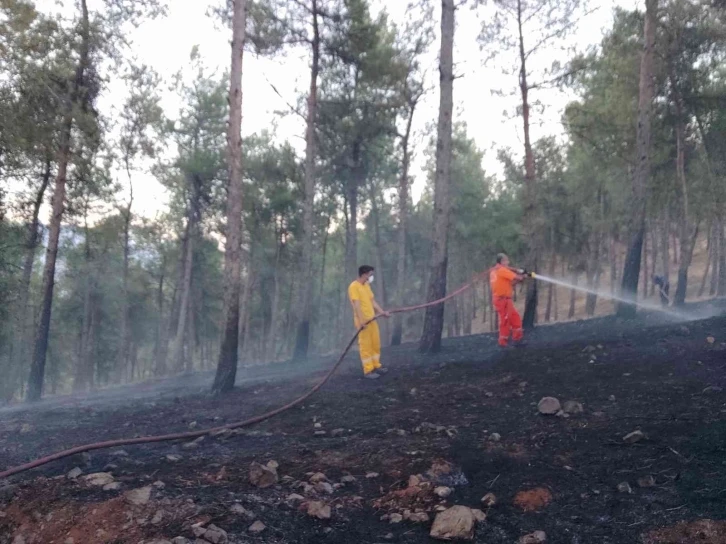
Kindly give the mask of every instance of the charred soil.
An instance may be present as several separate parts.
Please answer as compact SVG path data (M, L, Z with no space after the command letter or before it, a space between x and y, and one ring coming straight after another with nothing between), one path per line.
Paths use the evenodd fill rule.
M718 317L681 324L665 324L649 319L627 322L609 318L538 328L521 349L499 350L489 335L446 340L441 354L421 356L413 345L383 351L390 372L379 380L363 380L353 354L339 374L308 402L258 426L185 444L179 442L97 451L55 463L0 483L0 543L149 543L182 537L210 542L339 543L428 542L432 519L446 506L461 505L486 511L487 519L476 524L473 542L510 544L529 532L544 531L550 544L724 542L720 521L726 518L726 318ZM9 467L64 448L103 439L129 437L216 426L249 417L288 402L317 382L330 359L302 369L291 364L244 370L242 383L232 394L215 399L181 379L151 386L143 396L133 388L115 390L115 402L95 402L80 398L0 411L0 467ZM250 483L250 463L268 464L279 480L264 488ZM545 396L557 398L570 413L541 415L536 404ZM497 503L481 503L486 494L494 494ZM85 477L100 472L108 474L93 480Z

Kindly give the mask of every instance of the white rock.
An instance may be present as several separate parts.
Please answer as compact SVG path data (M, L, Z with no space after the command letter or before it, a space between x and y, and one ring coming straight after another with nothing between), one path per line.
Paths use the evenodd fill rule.
M257 534L262 532L266 529L266 525L260 521L256 520L248 529L248 531L252 533Z
M439 486L434 489L434 494L441 498L446 498L451 495L452 491L452 489L448 487L444 486Z
M325 482L329 481L325 474L319 472L314 474L309 478L310 483L315 484L321 482Z
M456 505L437 514L430 532L430 537L443 540L454 540L458 539L469 540L473 539L475 523L476 519L471 509L464 506Z
M291 502L301 502L305 500L303 496L295 493L294 493L287 496L286 501Z
M645 438L645 434L640 430L636 430L628 434L623 437L623 441L630 444L636 443L640 441Z
M149 501L151 496L152 486L146 486L141 488L140 488L129 491L124 495L125 500L129 503L135 506L141 506L146 505Z
M76 467L67 473L67 478L70 479L75 479L79 477L82 473L82 470L78 467Z
M85 476L84 479L88 484L93 486L102 487L111 483L114 481L114 477L110 473L102 472L97 473L93 473Z
M631 494L632 493L632 489L628 482L622 482L617 485L618 492L625 493Z
M501 441L501 435L498 433L493 433L489 436L489 440L493 442L497 442Z
M562 409L561 408L560 401L554 397L544 397L539 401L538 405L538 409L541 414L546 415L553 415Z
M517 544L538 544L545 543L547 539L545 531L536 531L530 534L522 536L519 540Z
M206 530L203 535L203 539L214 544L228 544L228 536L226 532L222 529L212 524Z
M333 486L330 483L326 482L318 482L314 487L315 489L318 493L331 494L334 492Z
M102 487L103 491L116 491L120 489L122 487L120 482L112 482Z
M398 513L394 513L389 516L389 522L393 524L401 523L403 520L403 516Z
M379 477L379 473L375 472L370 472L366 474L366 478L369 479L374 479Z
M355 483L357 480L354 476L350 475L346 475L341 478L341 482L345 484Z

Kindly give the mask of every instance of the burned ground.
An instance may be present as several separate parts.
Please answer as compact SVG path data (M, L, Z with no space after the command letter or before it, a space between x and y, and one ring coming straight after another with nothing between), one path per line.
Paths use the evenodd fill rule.
M255 427L211 437L192 445L169 443L98 451L60 461L0 484L0 543L134 543L185 537L194 542L193 524L216 525L228 533L229 542L304 543L426 543L437 506L463 505L486 510L488 520L477 524L474 542L511 543L536 530L545 531L549 543L724 542L722 525L694 520L726 520L726 320L718 317L681 324L665 324L652 317L628 323L609 318L538 328L526 348L498 351L490 335L447 340L440 355L420 356L412 345L383 352L392 372L377 381L362 380L354 356L310 402ZM302 369L287 364L246 370L234 394L212 399L201 390L196 376L136 389L118 389L101 397L50 401L32 409L10 409L0 412L0 467L8 467L66 447L99 440L209 427L246 418L289 401L315 383L330 360ZM278 462L279 483L263 489L249 482L250 462ZM537 403L544 396L581 403L583 411L564 417L539 415ZM439 481L454 490L447 498L438 498L431 486L409 477L421 474L427 483L432 465L451 468ZM83 479L85 474L110 472L116 485L105 491ZM330 520L308 515L311 500L331 507ZM133 505L126 492L151 485L151 496ZM315 473L323 473L331 486L309 483ZM495 506L482 506L481 498L491 492L498 498ZM427 515L391 524L407 511ZM259 534L248 531L254 519L266 526ZM71 480L65 475L78 466L84 474ZM624 435L640 430L631 443L623 440Z

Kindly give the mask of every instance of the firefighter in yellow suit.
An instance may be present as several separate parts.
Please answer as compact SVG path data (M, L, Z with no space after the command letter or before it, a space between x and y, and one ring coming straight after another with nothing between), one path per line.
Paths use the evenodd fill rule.
M382 309L376 302L370 285L374 278L374 267L364 265L359 268L359 277L351 283L348 289L348 294L353 310L354 321L356 329L377 315L389 317L389 313ZM359 349L365 378L376 379L388 370L381 366L380 359L381 348L380 335L378 324L374 321L366 326L360 333L358 337Z

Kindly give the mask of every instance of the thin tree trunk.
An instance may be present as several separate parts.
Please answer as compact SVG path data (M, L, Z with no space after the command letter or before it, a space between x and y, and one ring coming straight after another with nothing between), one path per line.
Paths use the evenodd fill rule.
M710 282L709 295L712 296L716 295L718 291L719 278L720 272L720 262L719 258L722 251L721 238L721 222L718 217L715 221L714 229L713 250L713 261L711 281Z
M117 364L119 373L125 372L128 366L129 350L129 287L128 283L129 269L130 245L130 229L132 217L131 209L133 202L133 184L131 180L131 173L128 158L126 158L126 170L129 178L130 196L128 204L122 213L124 223L123 242L123 260L122 283L121 318L120 346Z
M164 371L161 355L163 347L167 341L164 331L166 330L164 318L164 296L163 292L165 276L164 271L164 263L162 260L157 291L157 303L158 319L156 339L156 343L154 351L154 375L159 376L163 375Z
M719 219L718 226L718 237L719 241L718 252L718 281L717 292L718 296L726 296L726 237L724 231L725 226L723 219Z
M633 183L633 189L629 216L627 252L623 271L621 296L634 302L637 298L638 282L640 271L642 249L645 231L647 189L651 173L650 149L651 145L651 124L654 90L653 70L657 19L658 0L646 0L646 9L644 29L644 45L640 66L638 117L636 140L637 160ZM622 303L618 305L617 314L622 317L634 316L637 308L631 303Z
M658 258L659 258L658 248L657 229L657 224L658 223L654 222L650 231L651 237L650 235L651 249L651 265L650 274L649 274L651 278L656 275ZM651 281L651 286L649 294L651 297L655 295L655 284Z
M312 6L311 12L313 36L311 45L312 51L312 60L309 92L308 96L306 126L306 149L304 178L305 182L305 194L303 204L303 220L302 275L308 277L312 271L313 249L314 204L316 171L315 162L317 157L315 127L317 116L317 83L319 70L320 48L320 36L318 24L318 17L317 0L311 0ZM294 360L303 360L307 358L310 343L311 297L312 283L306 281L298 283L298 297L296 315L298 325L293 355Z
M666 281L669 282L670 274L670 259L669 254L670 250L669 243L669 228L670 222L667 207L664 211L663 225L661 235L661 258L663 269L663 275Z
M403 307L406 282L406 258L407 250L406 245L409 202L409 185L410 151L409 147L413 121L418 99L413 97L410 101L406 128L401 141L402 153L402 170L399 178L398 193L398 220L397 245L396 290L394 296L394 302L397 307ZM403 333L403 314L395 314L394 320L391 344L395 346L401 344Z
M388 304L386 275L383 267L382 248L382 244L380 234L380 217L377 199L377 190L372 182L370 188L371 212L373 223L375 250L375 267L378 271L376 292L377 292L380 305L384 308L388 308ZM390 333L388 320L383 320L379 323L381 340L382 345L388 345Z
M674 306L684 306L686 297L688 277L688 270L691 264L699 228L697 223L692 221L690 215L688 186L685 171L685 133L684 106L676 82L675 74L671 71L670 77L676 108L676 130L677 150L676 161L677 177L681 185L682 207L682 213L680 231L680 263L678 273L678 281L674 301Z
M189 236L186 246L186 252L184 264L183 284L180 299L179 314L175 336L172 348L172 367L178 372L184 369L184 351L185 335L187 328L187 323L192 280L194 244L194 234L195 228L193 224L189 230Z
M55 277L55 272L61 226L65 205L66 185L68 166L71 159L72 135L74 116L74 107L85 99L84 80L90 57L90 29L88 8L86 0L81 0L81 39L79 60L76 68L68 107L65 113L61 130L58 158L58 168L54 185L48 244L46 255L43 279L41 311L35 341L33 358L30 371L26 400L37 401L42 395L49 336Z
M524 39L523 0L517 0L517 19L520 62L519 83L521 93L525 160L524 203L524 223L527 248L527 265L530 270L537 270L540 249L537 236L536 219L536 178L534 156L531 144L530 133L530 107L528 94L529 90L527 79L527 55L525 50ZM536 281L528 281L527 286L524 314L522 320L524 329L530 329L535 326L537 318L538 292L538 286Z
M643 279L643 298L646 299L648 295L648 287L649 283L648 272L648 226L646 221L646 228L644 232L642 255L642 263L641 267Z
M30 294L30 287L36 250L40 242L39 229L39 214L51 176L51 160L47 159L41 179L41 184L36 194L31 219L27 227L24 259L18 308L17 327L14 342L13 352L15 360L15 368L19 371L25 372L27 345L30 341L28 333L32 330L33 318L29 304ZM13 388L16 384L17 374L14 374Z
M238 356L242 361L247 346L248 332L251 309L251 302L252 290L255 282L254 267L255 244L251 239L250 244L250 249L247 258L246 266L247 270L246 280L241 295L239 325Z
M570 292L570 298L568 315L568 319L573 319L575 315L576 307L576 298L577 290L573 288ZM573 280L573 285L578 286L579 274L575 272Z
M228 392L234 388L238 361L237 356L239 332L239 301L241 270L242 200L242 144L241 135L242 113L242 69L247 11L246 0L234 0L230 85L228 102L230 106L230 119L228 124L227 155L229 177L227 199L227 216L224 277L224 333L214 382L212 390L216 394Z
M552 308L554 296L554 292L555 286L551 283L548 290L547 302L544 321L546 322L550 322L552 313ZM553 251L550 264L549 273L551 277L554 277L556 270L556 255L554 251Z
M449 192L452 149L453 81L453 53L455 22L455 7L454 0L442 0L440 67L440 97L436 157L436 170L434 194L434 228L431 253L430 274L427 301L441 299L446 294L448 254L448 235L450 208L450 199ZM444 322L444 306L440 304L426 308L423 331L419 348L421 352L438 352L441 347L441 338Z
M278 332L278 314L280 294L280 280L279 275L282 244L278 237L277 244L277 248L275 261L275 265L273 273L273 296L271 308L271 321L270 328L268 332L266 352L264 357L267 362L274 361L276 349L275 350Z
M711 266L712 259L714 251L713 235L714 231L713 224L710 224L708 230L707 253L707 260L698 293L699 298L703 296L705 291L706 284L710 270Z

